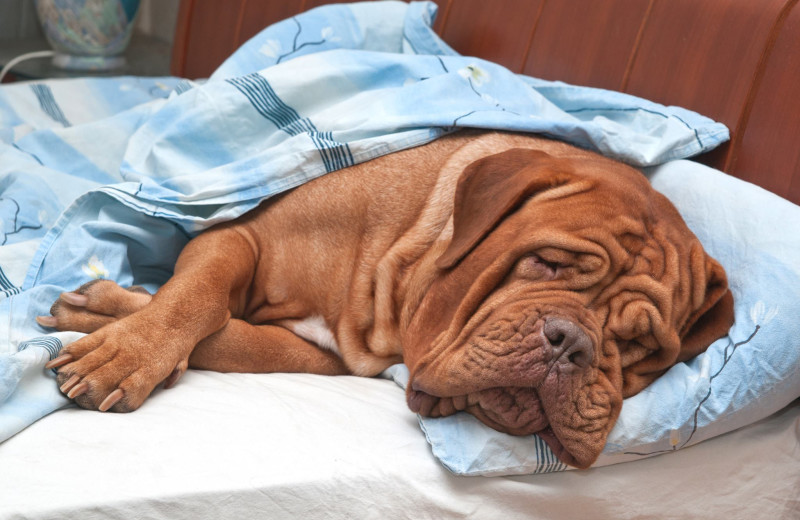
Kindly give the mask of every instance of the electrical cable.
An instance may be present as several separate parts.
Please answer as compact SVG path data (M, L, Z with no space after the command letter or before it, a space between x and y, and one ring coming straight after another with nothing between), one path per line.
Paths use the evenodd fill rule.
M51 57L56 53L52 50L46 50L44 51L37 51L23 54L14 58L5 65L0 72L0 82L1 84L3 79L10 70L19 63L30 59Z

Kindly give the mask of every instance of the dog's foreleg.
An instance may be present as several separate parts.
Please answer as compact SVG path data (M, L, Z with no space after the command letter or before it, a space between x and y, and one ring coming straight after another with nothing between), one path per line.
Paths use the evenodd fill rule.
M340 375L349 373L340 356L303 339L287 328L275 325L255 325L242 320L231 318L226 325L197 344L189 358L189 367L220 372L268 373L273 372L301 372L328 375ZM76 331L92 333L141 309L152 299L152 295L141 287L124 288L109 280L97 280L86 284L72 292L64 293L51 309L52 316L40 317L38 322L62 331ZM178 373L173 372L164 383L166 388L177 382Z
M47 368L58 368L58 380L62 390L82 407L101 410L128 411L137 409L159 383L172 384L186 369L191 352L199 342L225 327L234 312L238 312L246 301L246 294L254 273L257 256L253 243L232 225L209 230L188 243L180 255L173 276L152 298L148 303L135 312L103 327L64 348L58 357L47 364Z
M223 328L200 342L189 357L189 367L224 372L266 373L275 372L297 372L327 375L344 375L349 373L342 359L335 353L322 349L298 336L288 329L274 325L254 325L238 319L231 319Z

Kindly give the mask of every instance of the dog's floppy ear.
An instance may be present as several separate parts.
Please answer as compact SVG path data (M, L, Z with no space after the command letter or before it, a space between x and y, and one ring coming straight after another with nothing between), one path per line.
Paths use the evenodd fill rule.
M447 249L436 261L437 268L445 269L453 267L468 253L510 212L535 193L565 184L570 180L568 162L538 150L515 148L479 159L468 165L461 174L456 189L453 217L454 221L453 237Z
M706 350L709 345L727 333L734 321L734 305L732 293L729 289L725 272L721 265L715 260L701 251L703 259L698 261L698 269L705 271L702 275L705 279L704 293L696 295L699 305L689 318L680 333L681 347L677 362L685 361Z

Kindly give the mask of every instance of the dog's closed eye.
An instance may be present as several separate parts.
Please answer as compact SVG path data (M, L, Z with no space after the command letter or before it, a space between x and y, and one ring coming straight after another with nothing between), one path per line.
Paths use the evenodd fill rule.
M555 279L563 267L559 262L547 260L540 256L535 254L531 254L520 259L515 268L514 274L521 278L534 281L546 281Z

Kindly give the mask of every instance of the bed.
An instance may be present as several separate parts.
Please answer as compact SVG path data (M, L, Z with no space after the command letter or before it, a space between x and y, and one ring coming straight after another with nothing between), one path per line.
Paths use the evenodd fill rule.
M181 1L172 60L173 77L25 84L4 87L0 101L0 137L5 144L0 157L1 209L14 217L0 252L3 322L0 385L0 518L613 518L796 518L800 517L800 298L800 150L800 105L793 93L800 80L800 9L795 1L691 0L549 0L443 0L433 3L367 5L307 11L327 2ZM179 143L186 126L176 130L170 123L219 87L247 106L252 105L252 61L268 59L275 67L266 76L277 89L308 74L310 59L334 67L346 56L320 53L325 45L344 46L335 20L342 12L374 45L404 49L390 70L412 66L404 54L437 54L423 66L452 68L467 94L500 79L536 87L555 107L585 116L564 135L634 163L674 202L707 249L727 268L737 303L737 322L729 334L696 359L679 365L627 403L601 457L591 470L570 470L552 458L540 441L497 434L461 414L438 420L420 419L404 404L405 367L397 365L378 378L328 377L297 374L222 374L190 370L174 389L158 391L133 414L98 414L70 407L42 366L75 334L46 334L20 322L58 294L60 285L112 274L156 288L166 269L150 259L173 257L196 227L248 209L243 185L152 183L132 175L157 159L144 153L143 131L120 147L115 139L130 129L170 129L168 142ZM135 237L137 250L104 237L102 252L71 260L97 233L63 243L65 214L91 232L99 221L114 223L113 234ZM410 145L436 137L443 122L431 119L424 128L409 125L391 134L365 134L365 151ZM270 180L260 198L308 179ZM624 137L610 140L592 125L609 122ZM289 104L310 108L317 97L296 95ZM502 93L483 91L480 102L503 103ZM653 149L628 143L658 134ZM191 133L194 143L219 140L219 135ZM63 103L64 99L85 100L88 88L95 102ZM109 176L123 157L122 178ZM682 124L664 127L661 113ZM388 43L376 34L393 34L397 41ZM324 109L313 120L322 127ZM12 207L27 195L31 202Z

